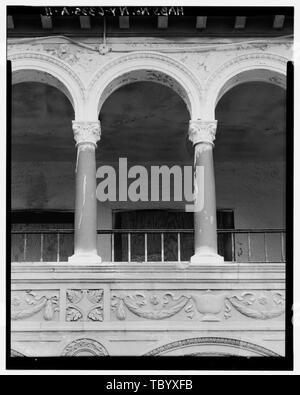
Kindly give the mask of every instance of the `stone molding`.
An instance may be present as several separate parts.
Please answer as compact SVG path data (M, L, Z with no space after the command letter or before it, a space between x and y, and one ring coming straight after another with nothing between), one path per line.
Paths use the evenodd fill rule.
M193 346L202 345L219 345L240 349L251 351L260 356L264 356L279 357L279 354L272 351L259 345L244 341L230 338L214 337L199 337L197 338L192 338L180 340L170 343L161 346L143 355L146 356L155 356L162 355L166 353L171 351Z
M62 353L62 356L77 356L81 354L82 353L87 353L91 355L92 356L106 356L109 354L108 353L104 346L95 340L87 338L81 338L73 341L68 345L65 348Z
M250 319L259 320L269 320L279 317L285 313L285 297L283 292L278 290L258 291L260 292L248 290L246 291L220 290L206 290L205 292L197 290L186 292L172 289L159 292L129 290L120 292L114 292L111 298L111 309L114 313L117 320L123 321L127 319L136 320L136 318L151 320L161 320L168 319L182 312L180 320L184 321L186 316L190 320L196 319L205 322L218 322L232 318L232 310L235 310L245 317ZM127 317L129 312L134 316Z
M277 81L276 75L286 76L286 64L289 59L275 53L268 52L269 48L256 53L245 49L243 54L239 56L234 56L220 65L220 53L214 53L216 67L206 78L198 76L194 65L187 59L186 63L173 57L160 52L150 51L133 52L110 59L96 70L88 81L90 74L80 75L78 70L57 56L23 49L9 51L8 58L12 61L13 73L25 70L37 70L44 74L46 80L48 74L58 81L57 87L53 81L50 85L55 86L68 96L73 106L75 113L75 119L91 119L98 117L101 106L107 97L116 89L125 84L127 79L129 84L132 79L123 77L129 73L145 70L160 74L157 82L167 85L180 95L187 105L191 115L191 119L210 118L214 117L215 106L224 85L232 78L245 71L261 69L268 70L275 76L269 78L268 82L282 85L282 81ZM203 62L211 62L204 58ZM80 60L76 63L80 64Z
M203 89L199 80L194 74L192 70L187 67L181 62L161 53L152 51L142 51L137 53L136 52L125 55L119 56L109 61L95 73L88 84L89 100L88 108L91 108L91 116L98 114L103 103L103 93L105 96L105 90L116 80L124 74L140 70L148 70L159 73L168 77L168 79L172 80L177 87L177 92L187 104L189 110L192 118L197 118L198 114L201 109L200 103ZM118 88L123 85L118 84L110 91L110 95L113 90ZM161 79L156 82L164 83Z
M75 145L88 143L96 146L98 141L100 140L101 135L101 131L100 122L98 121L91 122L81 121L72 121L72 126L74 134L74 138L77 144Z
M66 95L72 103L75 114L75 118L82 116L84 108L83 104L85 97L85 88L83 83L77 74L68 64L54 56L49 55L38 52L31 52L27 51L25 52L13 52L8 55L8 59L12 61L12 67L13 77L15 72L19 72L27 70L35 70L44 73L45 77L45 81L41 81L47 83L46 78L47 74L55 78L59 83L55 86Z
M242 55L233 57L227 61L217 66L214 71L212 71L204 83L205 97L204 108L205 106L204 113L209 117L214 117L215 107L220 98L220 94L226 84L233 78L244 72L262 69L270 72L270 76L275 73L284 77L286 74L286 64L290 59L267 51L265 52L247 52ZM274 78L270 78L265 80L276 85L279 85ZM230 85L232 89L237 83ZM252 77L249 81L255 81ZM247 83L247 78L243 81Z
M219 80L223 79L226 74L231 74L230 70L235 70L236 68L241 71L245 69L254 68L259 68L261 67L273 70L277 70L281 72L285 71L286 64L289 59L279 55L268 52L264 53L253 52L249 52L239 56L234 57L226 62L218 66L209 76L205 85L205 89L208 89L208 87Z
M217 122L216 120L212 121L192 120L189 123L189 130L188 132L189 140L195 145L199 143L208 143L213 144L215 138L217 126Z

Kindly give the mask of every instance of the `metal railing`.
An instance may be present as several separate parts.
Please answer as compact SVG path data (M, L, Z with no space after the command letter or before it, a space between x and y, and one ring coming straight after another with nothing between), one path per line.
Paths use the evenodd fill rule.
M162 262L172 261L179 262L188 260L193 253L193 229L114 229L112 230L97 230L98 236L103 237L109 236L106 242L110 245L111 262L149 262L153 261ZM285 229L217 229L219 253L224 256L226 261L250 263L285 262ZM15 230L11 231L12 241L12 260L26 262L31 261L54 261L59 262L66 261L68 256L73 254L73 239L74 229L48 229L46 230ZM64 253L62 253L62 246L64 238L72 235L69 245L64 247ZM46 257L45 248L46 237L51 254L51 260ZM151 253L149 244L155 245L155 260ZM137 236L142 236L143 242L137 243ZM172 251L167 251L168 244L172 246ZM139 254L135 249L139 243ZM29 246L29 237L32 241ZM14 241L14 237L20 238ZM141 247L144 252L141 254ZM32 259L33 254L36 258Z

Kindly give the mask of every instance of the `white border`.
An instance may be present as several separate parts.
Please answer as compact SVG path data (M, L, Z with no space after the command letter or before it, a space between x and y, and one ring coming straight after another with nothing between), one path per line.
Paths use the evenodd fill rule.
M101 2L93 0L84 0L76 1L68 0L63 3L69 6L100 6L101 4L117 6L192 6L295 6L295 37L294 44L295 50L294 54L295 66L295 133L294 139L295 143L295 161L294 200L295 204L294 211L294 223L299 225L300 219L300 200L300 139L298 131L300 130L300 112L297 108L300 102L300 90L296 88L300 86L299 68L300 58L300 2L295 0L280 0L242 1L234 1L210 0L195 1L187 0L155 0L141 1L130 0L122 1L116 0L112 1L106 0ZM2 186L0 196L0 218L1 222L0 247L1 266L0 271L0 374L35 374L65 375L66 371L5 371L5 281L6 277L5 268L5 232L6 202L5 188L6 182L6 170L4 164L6 160L6 143L5 139L6 129L6 106L2 105L0 110L1 128L1 135L0 154L2 165L0 171L0 185ZM280 372L264 371L252 373L259 375L275 375L282 374L287 375L300 373L300 288L297 284L300 277L300 250L299 246L300 234L300 226L294 226L294 263L294 307L294 324L295 340L294 344L295 360L294 372ZM46 1L30 0L32 1L5 1L0 3L0 51L1 55L0 72L1 85L0 96L0 103L6 103L6 5L21 5L44 6ZM71 375L83 375L87 374L100 375L118 374L123 375L156 375L178 374L181 376L225 374L226 375L243 375L248 372L228 371L222 372L206 371L129 371L67 371ZM51 6L55 5L62 6L62 1L46 0L47 5Z

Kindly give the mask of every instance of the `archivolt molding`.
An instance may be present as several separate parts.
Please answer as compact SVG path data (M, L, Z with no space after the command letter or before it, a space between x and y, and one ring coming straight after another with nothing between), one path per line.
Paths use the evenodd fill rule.
M73 106L76 118L80 118L84 110L83 104L85 97L85 88L82 81L69 65L55 57L38 52L29 52L16 52L8 54L8 59L12 61L12 71L13 73L21 71L35 70L49 75L58 81L57 88L67 95Z
M215 69L210 75L206 81L204 89L206 93L206 106L209 116L213 116L216 104L222 89L227 82L232 78L246 71L257 70L261 69L276 73L285 76L286 74L286 65L289 59L283 56L277 54L266 52L250 52L239 56L236 56ZM271 78L270 81L278 85L283 85L281 81L277 81Z
M259 356L267 356L276 357L281 356L274 352L259 345L244 341L230 338L214 337L199 337L197 338L191 338L180 340L170 343L161 346L143 355L146 356L157 356L166 354L169 352L176 350L194 346L205 345L209 346L216 345L232 348L240 349L252 352ZM187 353L184 355L188 355Z
M94 105L94 116L98 115L102 104L105 100L114 90L127 83L133 82L133 79L126 81L120 81L120 77L124 75L139 71L146 70L143 77L138 76L135 80L149 80L164 84L174 89L183 99L186 103L191 114L191 118L197 119L200 106L200 101L202 93L202 86L196 76L183 63L165 55L150 51L145 52L133 53L117 57L108 62L95 73L92 77L88 85L89 99L89 107ZM144 77L148 73L154 72L161 73L162 78L158 77L156 81L154 77Z

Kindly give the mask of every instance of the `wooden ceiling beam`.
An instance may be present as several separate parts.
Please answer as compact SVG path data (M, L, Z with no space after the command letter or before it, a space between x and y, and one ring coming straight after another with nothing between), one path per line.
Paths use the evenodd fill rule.
M234 28L237 29L244 29L246 26L246 18L247 20L246 16L236 16L235 21Z
M14 29L14 22L13 17L12 15L8 15L7 18L7 28L10 29Z
M206 29L207 20L207 16L197 16L196 21L196 28L199 29Z
M44 29L49 30L53 28L52 19L52 17L50 16L41 15L41 21L43 30Z
M158 26L157 24L158 29L167 29L168 27L168 16L158 16Z
M81 29L87 30L91 29L91 21L90 16L79 16L80 21L80 25Z
M129 29L130 27L130 23L129 16L119 16L119 28L122 29Z
M284 15L276 15L274 16L273 25L273 29L282 29L284 27L285 17Z

